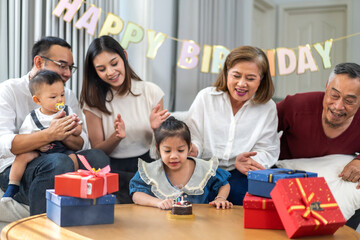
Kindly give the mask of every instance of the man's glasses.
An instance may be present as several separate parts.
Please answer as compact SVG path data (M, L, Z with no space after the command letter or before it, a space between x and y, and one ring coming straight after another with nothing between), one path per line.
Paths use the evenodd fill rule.
M74 74L77 69L77 67L73 65L68 65L64 63L53 60L48 58L44 56L40 56L41 58L51 61L57 65L58 65L61 71L65 71L70 70Z

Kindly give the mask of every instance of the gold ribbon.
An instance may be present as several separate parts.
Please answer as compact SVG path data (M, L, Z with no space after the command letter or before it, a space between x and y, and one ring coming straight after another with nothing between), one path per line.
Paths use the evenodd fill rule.
M270 204L271 204L271 199L265 198L261 198L260 200L258 199L245 200L244 203L245 203L246 200L246 202L247 204L245 205L249 207L247 208L253 208L265 210L267 209L267 203ZM254 207L250 207L250 205L252 206L256 206ZM269 205L268 207L269 209L271 205ZM259 205L260 202L260 207Z
M262 202L262 209L265 210L266 208L266 199L263 199Z
M314 211L311 207L312 202L311 202L315 195L313 191L308 197L307 197L304 189L298 177L295 180L299 189L302 200L304 203L304 205L293 205L288 208L288 212L291 214L293 210L305 210L302 215L303 218L308 219L312 216L316 219L314 219L316 225L315 230L319 228L320 222L324 224L324 225L328 224L328 221L320 214L315 210ZM325 208L338 207L337 203L329 203L325 204L319 204L320 208Z
M308 175L306 171L298 170L280 170L278 171L277 171L273 173L269 174L268 178L268 182L271 183L273 182L274 175L285 174L289 175L293 174L297 174L298 173L303 174L304 179L305 178L309 176Z

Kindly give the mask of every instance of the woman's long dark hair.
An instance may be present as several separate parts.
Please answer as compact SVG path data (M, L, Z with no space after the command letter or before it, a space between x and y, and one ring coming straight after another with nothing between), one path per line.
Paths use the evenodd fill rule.
M94 108L94 107L107 114L112 114L106 107L106 102L111 102L114 96L112 95L108 100L106 97L108 92L113 93L110 91L111 85L103 81L98 75L94 66L93 61L96 56L105 51L108 52L119 54L124 63L125 71L125 77L124 82L117 92L119 95L132 94L131 89L131 79L133 79L141 81L141 78L133 71L128 62L123 48L121 46L115 39L109 36L102 36L93 40L88 49L85 60L84 75L82 87L80 98L80 104L82 108L85 103L90 107Z

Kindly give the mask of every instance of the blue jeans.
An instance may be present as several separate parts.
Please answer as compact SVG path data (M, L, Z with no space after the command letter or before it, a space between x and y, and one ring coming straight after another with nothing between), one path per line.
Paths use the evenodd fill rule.
M57 175L74 171L74 165L71 159L66 154L60 153L53 153L51 154L46 154L38 157L31 161L27 166L24 174L21 180L19 193L14 196L14 199L19 202L30 206L30 215L34 215L46 212L46 189L54 189L54 177ZM97 149L78 151L77 153L85 156L91 166L95 168L102 168L110 163L109 157L102 151ZM0 175L0 186L3 191L6 190L9 180L10 167L7 167ZM85 169L82 163L79 160L79 169Z
M228 180L230 184L231 189L228 198L229 201L236 205L243 205L243 199L245 195L248 190L248 183L247 176L243 174L236 169L235 169L231 171L230 170L231 176L229 180Z
M120 159L112 158L110 160L111 172L119 174L119 191L112 194L115 194L120 204L126 204L133 203L132 198L129 193L129 185L130 181L138 170L138 158L140 158L145 161L147 162L151 162L154 160L150 158L149 152L146 153L140 156Z

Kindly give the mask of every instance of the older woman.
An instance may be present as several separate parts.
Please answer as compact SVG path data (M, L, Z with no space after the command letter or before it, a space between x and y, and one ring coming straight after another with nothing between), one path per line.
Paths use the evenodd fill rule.
M231 190L228 201L242 205L242 201L247 189L247 171L252 170L257 170L271 167L277 161L279 154L279 139L277 135L277 126L278 122L275 102L270 99L274 92L274 88L270 73L267 57L261 49L250 46L243 46L232 50L226 59L224 66L213 87L206 88L199 92L190 109L186 122L191 130L193 142L192 156L197 156L207 160L216 155L220 162L220 167L229 171L232 175L230 179Z

